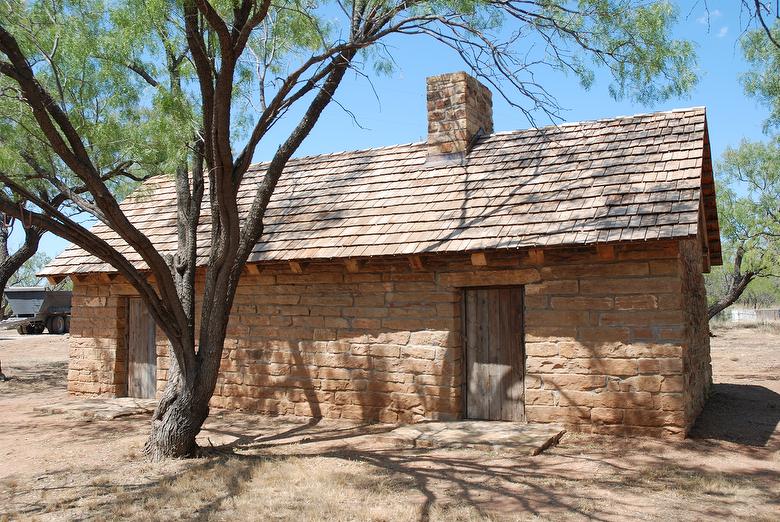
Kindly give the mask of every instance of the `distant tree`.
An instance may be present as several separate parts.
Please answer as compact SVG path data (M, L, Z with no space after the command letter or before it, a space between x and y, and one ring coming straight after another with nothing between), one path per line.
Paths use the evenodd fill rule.
M724 267L714 270L708 277L710 288L721 290L709 308L708 314L710 319L738 300L756 278L780 277L780 190L780 145L776 140L768 143L743 141L737 149L727 149L719 166L718 209L721 227L721 236L724 247Z
M714 300L709 308L710 318L737 301L756 279L777 277L780 272L780 138L776 133L780 126L780 37L780 20L769 23L772 3L760 0L742 0L743 11L748 13L748 29L741 41L744 55L751 67L742 79L746 93L762 102L770 111L763 128L768 137L766 142L742 142L736 149L730 148L725 151L719 167L723 174L718 178L718 206L721 223L721 237L724 244L724 267L714 270L707 278Z
M348 71L367 76L371 67L382 72L393 64L388 44L426 36L455 51L476 75L531 118L534 109L555 117L558 105L533 74L542 65L573 74L585 87L593 82L593 64L612 73L611 94L649 102L687 92L696 80L692 45L669 37L677 11L665 0L586 0L561 4L544 0L357 0L342 2L287 0L278 1L136 0L120 5L90 0L56 2L8 0L0 4L0 87L14 94L0 116L22 114L34 121L27 129L68 169L40 176L44 186L66 188L67 205L89 214L113 230L143 261L142 268L28 188L29 177L0 172L0 178L19 196L39 207L27 219L74 243L114 267L136 289L170 342L171 364L168 383L155 413L145 451L151 459L191 455L198 449L194 440L209 412L208 404L217 380L229 315L242 269L264 230L264 214L285 166L329 106ZM155 170L147 150L161 153L157 160L176 180L178 246L173 254L160 253L123 212L104 179L107 174ZM279 120L293 118L290 133L282 139L245 203L237 200L256 149ZM97 119L72 108L68 86L84 89L98 100L106 115ZM118 154L107 154L99 142L110 131L114 143L143 143L145 137L175 135L170 148L123 146ZM209 241L199 245L197 233L202 211L210 213ZM201 265L205 282L196 321L195 271ZM137 102L135 109L114 110L114 104L129 97ZM0 210L14 215L16 206L0 194ZM95 74L96 86L73 73L84 70ZM157 87L163 82L173 87L162 91ZM210 326L195 330L195 323Z

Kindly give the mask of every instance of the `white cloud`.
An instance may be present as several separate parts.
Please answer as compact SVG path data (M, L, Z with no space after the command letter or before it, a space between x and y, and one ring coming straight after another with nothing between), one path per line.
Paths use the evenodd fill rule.
M718 9L703 13L700 17L695 20L702 25L708 25L710 21L718 18L722 16L722 14Z
M728 32L728 27L726 26L722 26L724 27L721 27L717 35L718 38L722 38L726 36Z

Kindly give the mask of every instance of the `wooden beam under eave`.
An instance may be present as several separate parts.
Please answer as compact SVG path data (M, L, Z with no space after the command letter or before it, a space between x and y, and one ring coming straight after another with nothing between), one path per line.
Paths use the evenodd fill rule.
M474 266L487 266L488 262L486 254L483 252L476 253L471 253L471 264Z
M540 265L544 265L544 251L541 249L531 249L528 251L529 261L531 264Z
M289 265L292 272L296 274L301 274L303 273L303 269L301 263L296 261L289 261Z
M261 271L259 265L257 264L245 264L244 267L244 271L249 275L259 275Z
M56 276L46 276L47 281L50 285L55 286L64 280L66 276L63 276L60 275Z
M356 259L346 259L345 264L347 272L352 273L356 273L360 271L360 261Z
M410 266L413 271L420 271L424 269L423 263L421 258L417 255L410 255L408 259Z
M89 276L86 274L71 274L70 276L72 280L79 283L83 283L87 280Z
M601 244L596 245L597 255L598 259L606 261L613 260L615 259L615 249L613 245Z

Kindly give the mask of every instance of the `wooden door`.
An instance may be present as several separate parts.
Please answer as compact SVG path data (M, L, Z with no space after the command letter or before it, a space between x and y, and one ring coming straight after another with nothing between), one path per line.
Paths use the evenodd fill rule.
M156 391L156 371L157 367L155 323L148 310L140 298L130 298L128 304L128 378L127 393L128 397L145 398L154 398Z
M499 288L480 288L466 289L464 317L466 362L465 373L466 381L466 417L474 419L524 421L524 376L523 293L522 287L503 287Z

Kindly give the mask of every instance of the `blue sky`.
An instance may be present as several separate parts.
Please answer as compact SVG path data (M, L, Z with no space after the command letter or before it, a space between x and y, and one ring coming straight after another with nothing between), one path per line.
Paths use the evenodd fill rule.
M609 77L597 71L596 81L589 91L584 91L575 78L551 71L541 71L537 78L555 95L564 110L561 117L570 122L693 106L706 106L713 156L716 160L727 146L738 144L741 139L762 139L761 127L767 111L754 100L745 96L739 78L747 69L737 42L743 28L739 2L722 0L708 0L709 18L703 1L679 1L679 20L675 30L676 37L693 41L698 55L700 79L698 86L688 96L649 106L623 101L617 102L608 95ZM373 89L365 78L350 76L341 87L337 97L355 116L361 127L338 106L331 104L301 148L298 156L389 145L424 140L427 130L425 96L425 77L464 69L463 65L453 53L423 38L401 39L392 51L398 67L389 77L372 77ZM511 107L498 96L494 96L494 121L496 131L526 128L530 125L521 112ZM41 242L41 251L52 257L58 254L68 243L48 233ZM279 132L259 148L255 157L258 162L267 159L276 148L285 126L280 124ZM12 237L12 244L20 242L21 236L18 232ZM548 124L543 115L539 115L536 124Z

